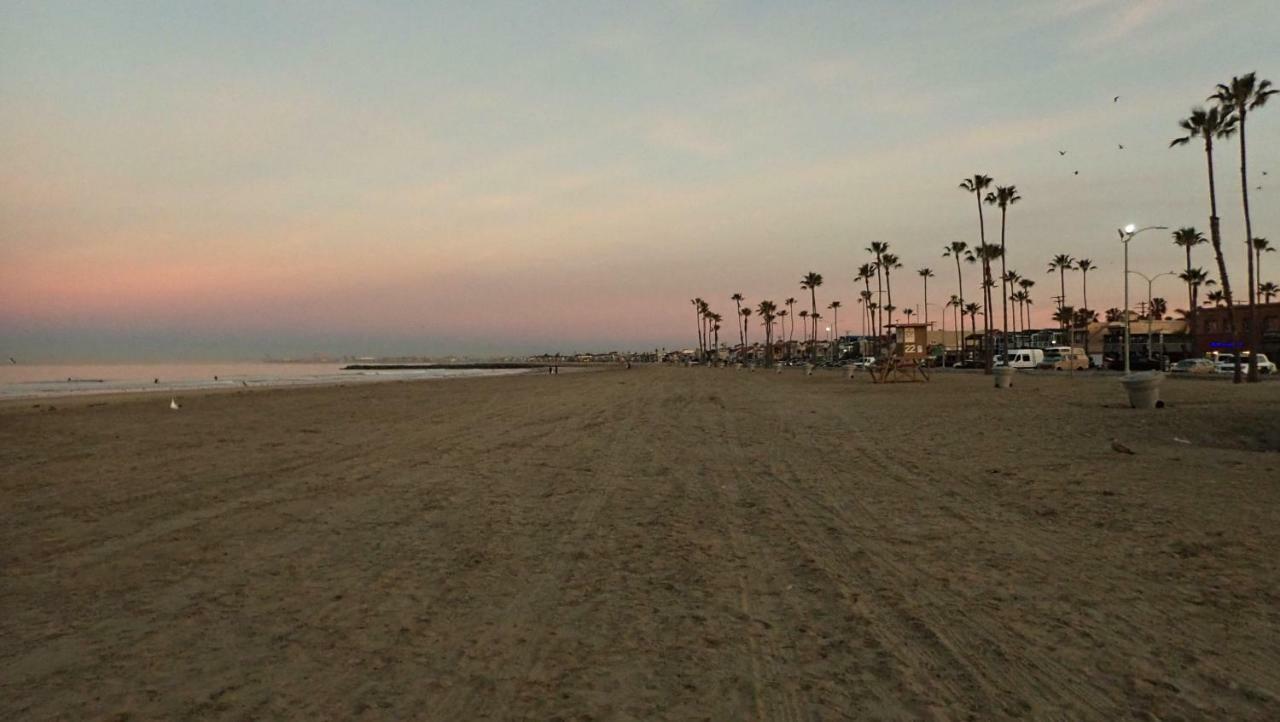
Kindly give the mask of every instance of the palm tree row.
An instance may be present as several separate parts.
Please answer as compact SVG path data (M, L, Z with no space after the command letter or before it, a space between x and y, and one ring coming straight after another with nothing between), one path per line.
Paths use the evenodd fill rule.
M1246 122L1249 112L1261 108L1276 91L1269 80L1258 80L1254 72L1231 78L1229 83L1219 84L1207 100L1217 103L1209 108L1194 107L1188 117L1179 121L1179 125L1186 134L1171 141L1170 146L1186 145L1195 137L1203 141L1206 155L1210 204L1210 242L1214 249L1222 292L1236 346L1245 346L1224 257L1218 212L1213 157L1213 140L1228 138L1239 132L1241 194L1245 231L1250 329L1248 348L1255 349L1260 345L1260 328L1256 317L1257 279L1255 262L1260 260L1260 253L1254 245L1248 191ZM1258 381L1257 353L1250 353L1248 381ZM1241 354L1236 354L1234 381L1241 382Z

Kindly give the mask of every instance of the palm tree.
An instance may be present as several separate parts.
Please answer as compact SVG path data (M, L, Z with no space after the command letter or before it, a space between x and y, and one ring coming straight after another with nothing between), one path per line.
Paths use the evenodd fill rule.
M1179 229L1172 234L1175 245L1182 247L1185 251L1185 272L1179 276L1188 284L1188 297L1189 301L1188 324L1191 331L1190 335L1194 344L1195 314L1197 304L1191 281L1187 278L1191 276L1192 265L1191 250L1194 246L1208 242L1204 235L1193 227L1187 226Z
M1066 305L1065 284L1065 272L1073 268L1074 259L1069 254L1057 254L1051 261L1048 268L1048 273L1058 272L1060 275L1060 291L1061 295L1058 305L1060 309Z
M1082 308L1088 308L1087 297L1087 272L1099 269L1089 258L1081 258L1076 261L1075 269L1082 273L1082 293L1083 297Z
M891 287L891 271L894 269L901 269L903 265L895 254L886 253L881 256L881 264L884 270L885 287L888 306L885 308L889 309L895 308L893 305ZM889 319L889 323L891 326L894 322L892 311L890 309Z
M877 296L876 300L879 308L879 303L882 299L883 289L881 271L883 265L882 260L883 255L888 252L889 245L887 242L873 241L864 250L874 255L876 260L870 265L875 269L877 284ZM882 319L878 312L875 321L877 332L877 336L882 333L883 326Z
M802 328L807 336L808 330L808 320L810 316L810 312L802 309L798 314L802 324Z
M763 300L757 305L756 311L761 318L765 329L765 358L766 366L772 366L773 360L773 335L772 331L777 309L773 301Z
M1124 317L1124 313L1118 308L1113 307L1105 310L1105 318L1107 323L1117 323L1122 321Z
M779 333L781 334L786 327L786 319L789 315L789 313L786 309L776 310L776 318L779 325Z
M827 308L831 309L833 312L833 319L832 334L833 338L837 340L837 346L838 344L839 335L838 328L838 310L842 307L842 303L838 300L834 300L828 304Z
M1272 246L1266 238L1253 238L1253 246L1255 257L1255 262L1256 278L1259 284L1261 284L1262 275L1261 270L1261 261L1262 253L1267 252L1275 252L1276 248Z
M1240 342L1240 325L1237 321L1223 253L1219 219L1216 206L1216 191L1213 161L1213 139L1218 138L1227 138L1235 132L1237 119L1230 109L1213 107L1208 109L1202 108L1192 108L1190 116L1179 121L1179 126L1188 134L1170 141L1170 147L1188 144L1194 138L1200 138L1204 141L1208 172L1210 207L1210 242L1214 250L1222 289L1221 294L1226 303L1234 340ZM1238 384L1241 380L1240 367L1238 362L1235 368L1234 381ZM1240 354L1236 354L1236 359L1240 359Z
M1272 88L1269 80L1258 80L1254 71L1241 76L1233 76L1229 84L1218 84L1215 94L1209 98L1215 100L1224 108L1233 112L1238 121L1240 148L1240 172L1245 231L1246 254L1248 259L1248 295L1250 326L1249 348L1256 351L1261 343L1261 335L1257 317L1255 272L1252 243L1252 232L1248 193L1246 123L1248 112L1263 107L1271 96L1280 91ZM1257 353L1250 353L1248 376L1249 382L1258 382ZM1236 354L1236 368L1240 363L1240 354Z
M1189 268L1178 275L1187 285L1189 293L1188 323L1193 349L1196 330L1196 310L1199 304L1198 299L1199 288L1203 285L1208 285L1214 283L1202 268Z
M876 273L877 266L873 263L867 263L859 266L854 280L856 282L860 280L864 283L864 308L868 314L867 324L864 327L864 335L866 335L866 329L871 326L875 325L874 320L871 316L871 298L870 280Z
M744 299L744 296L740 293L735 293L730 297L735 303L737 311L740 315L741 311L741 303ZM745 354L745 338L746 340L745 332L740 332L740 344Z
M923 313L926 326L929 322L928 309L929 305L928 300L928 279L935 277L934 271L927 267L917 269L917 274L923 279L924 289Z
M1263 296L1265 303L1270 303L1273 297L1280 294L1280 289L1275 282L1268 281L1259 285L1259 294Z
M1032 304L1032 299L1030 295L1030 289L1035 286L1035 281L1031 279L1025 278L1019 280L1018 284L1022 291L1026 292L1027 296L1024 302L1024 306L1026 314L1023 326L1024 330L1030 329L1030 307Z
M1151 304L1148 310L1149 317L1156 320L1163 318L1168 309L1167 302L1164 298L1160 297L1151 298Z
M1206 303L1213 303L1215 307L1222 307L1227 304L1225 290L1217 290L1209 292L1206 296Z
M985 227L982 208L983 202L982 191L986 190L992 183L992 177L976 173L973 177L964 179L959 186L960 189L974 194L979 214L980 232L979 254L982 266L984 308L989 309L991 305L990 286L986 284L990 279L990 263L991 257L986 254ZM990 322L989 313L984 313L984 367L987 373L992 373L993 353L990 342Z
M908 307L903 311L906 318L906 322L910 324L910 319L914 312L912 308Z
M1075 317L1075 309L1071 306L1062 305L1053 315L1053 320L1058 321L1064 330L1071 325Z
M813 350L814 358L816 361L817 325L816 294L816 288L822 285L824 279L820 274L810 271L802 279L800 288L810 290L811 294L811 309L810 317L813 321Z
M982 307L977 302L970 302L964 306L964 311L969 315L971 322L972 334L977 336L976 321L976 317L981 311Z
M689 301L695 308L697 328L697 338L699 353L703 352L705 348L703 337L703 325L702 310L703 300L700 298L694 298Z
M748 321L752 313L751 307L742 308L738 311L741 317L741 327L743 334L743 351L744 357L747 352L748 332Z
M1011 295L1011 300L1018 304L1017 308L1018 312L1015 316L1015 331L1017 327L1020 323L1023 331L1027 331L1027 326L1024 319L1025 309L1025 305L1029 300L1029 294L1024 290L1020 290Z
M1001 289L1004 332L1008 333L1008 316L1007 297L1009 293L1005 257L1005 237L1006 219L1008 207L1021 200L1014 185L1007 186L996 186L995 192L988 193L985 200L987 204L999 207L1001 211L1001 274L1002 284Z
M960 241L954 241L944 247L943 257L954 257L957 271L958 293L959 307L964 308L963 285L961 261L966 256L973 257L969 254L967 243Z
M795 314L794 307L797 301L794 297L788 297L783 303L788 307L790 315L792 319L790 329L788 333L788 345L793 338L794 334L794 326Z
M962 311L963 304L957 295L952 294L944 308L950 306L953 310L953 318L957 336L958 339L963 339L963 327L960 320Z

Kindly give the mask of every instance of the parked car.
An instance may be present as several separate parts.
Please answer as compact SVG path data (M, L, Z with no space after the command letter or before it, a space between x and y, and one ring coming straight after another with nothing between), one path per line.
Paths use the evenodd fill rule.
M851 361L847 364L859 369L864 369L869 368L876 363L875 357L869 356L864 356Z
M1273 374L1277 372L1277 366L1274 362L1270 361L1266 354L1260 353L1257 356L1257 366L1260 374Z
M1087 370L1090 365L1089 357L1085 354L1082 348L1053 347L1045 350L1043 360L1035 366L1039 369L1054 370Z
M1187 358L1176 363L1170 370L1171 373L1182 374L1217 374L1217 366L1213 361L1207 358Z
M1232 354L1218 354L1214 361L1218 372L1221 373L1234 374L1235 356Z
M1044 351L1040 349L1010 349L1007 354L1007 362L1004 355L996 356L996 365L1008 365L1015 368L1032 369L1044 360L1045 356Z

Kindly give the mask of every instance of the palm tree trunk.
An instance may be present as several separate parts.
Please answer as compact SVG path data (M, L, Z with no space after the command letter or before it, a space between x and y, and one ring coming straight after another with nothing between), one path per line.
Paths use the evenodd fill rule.
M811 284L810 288L811 292L811 315L813 327L810 355L816 361L816 343L817 325L816 302L816 290Z
M1007 270L1005 256L1005 239L1007 206L1001 206L1001 288L1003 323L1002 343L1006 356L1008 349L1007 337L1009 328L1008 301L1008 289L1006 283Z
M1088 311L1087 296L1087 270L1082 270L1082 308ZM1085 344L1084 348L1086 356L1088 358L1090 347L1089 343L1090 339L1088 323L1086 319L1085 324Z
M1232 328L1232 338L1238 344L1240 340L1240 327L1231 292L1222 249L1220 221L1216 211L1216 193L1211 138L1205 138L1211 208L1210 225L1211 242L1214 248L1224 298ZM1241 383L1240 353L1235 353L1236 362L1234 370L1233 383Z
M927 292L928 280L928 276L923 276L924 282L924 322L926 326L926 337L927 339L928 327L928 296Z
M877 337L881 335L883 331L883 318L882 313L883 307L882 298L883 289L881 273L881 255L877 254L876 272L877 276L877 292L875 300L876 304L876 333Z
M985 228L980 188L975 187L975 198L979 214L980 224L980 249L982 265L983 283L982 297L984 301L984 332L983 341L984 369L987 374L992 373L993 357L990 341L989 311L990 307L990 289L988 285L990 269L988 257L986 253ZM975 334L976 332L976 317L975 319Z
M887 305L889 309L889 324L892 326L894 322L893 314L895 309L893 307L891 289L891 272L887 267L885 270L885 287L887 298Z
M1248 382L1253 383L1260 381L1257 365L1257 354L1261 338L1259 325L1257 321L1255 271L1248 192L1245 111L1241 106L1239 123L1240 139L1240 171L1242 187L1242 200L1245 224L1246 246L1246 254L1248 261L1248 280L1249 330L1248 341L1250 352L1248 374ZM1240 363L1240 354L1236 353L1237 369Z
M958 293L960 304L959 308L963 309L964 302L962 276L961 260L958 252L956 255L957 276L958 282ZM963 341L963 328L959 326L960 334Z

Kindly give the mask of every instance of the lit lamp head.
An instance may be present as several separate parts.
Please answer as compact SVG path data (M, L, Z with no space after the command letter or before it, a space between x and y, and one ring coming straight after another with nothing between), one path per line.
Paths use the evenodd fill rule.
M1136 230L1136 226L1133 224L1127 224L1123 230L1127 233L1132 233Z

